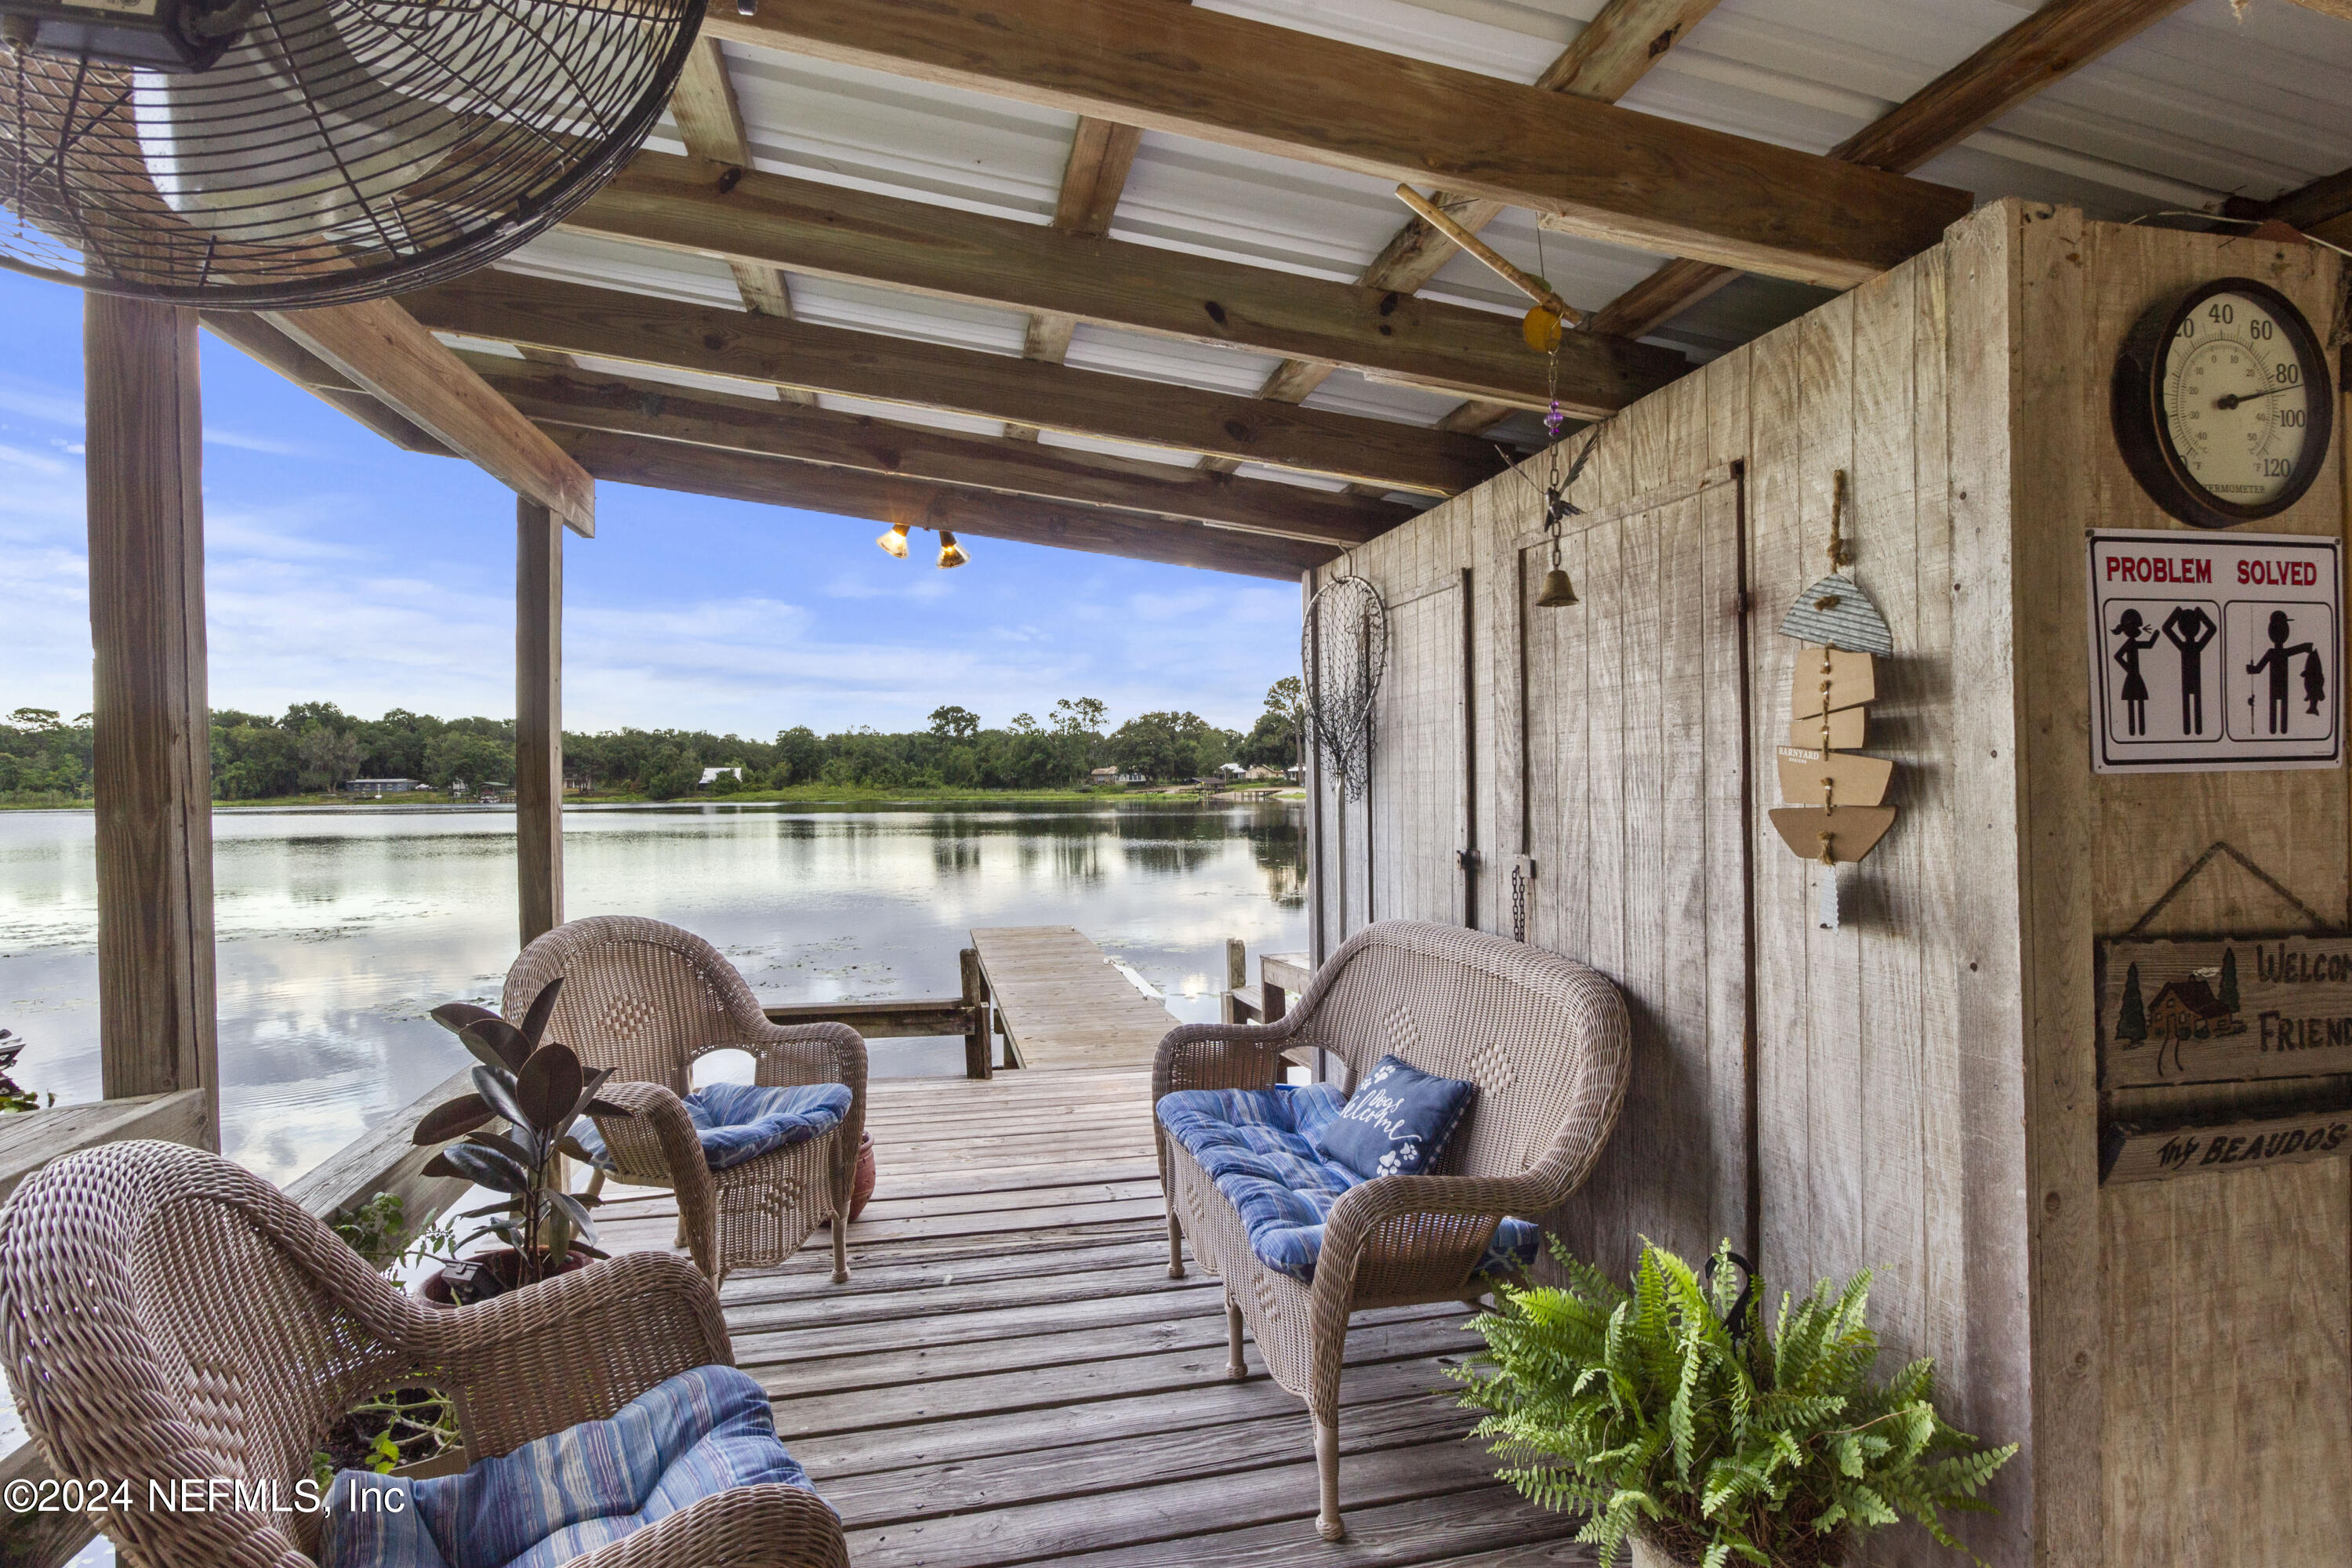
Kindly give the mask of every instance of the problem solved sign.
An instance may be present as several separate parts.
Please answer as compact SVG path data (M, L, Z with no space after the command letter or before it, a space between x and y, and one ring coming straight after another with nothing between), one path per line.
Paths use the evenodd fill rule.
M2088 543L2093 760L2097 772L2173 772L2333 767L2342 761L2342 643L2340 541L2326 536L2203 533L2168 531L2090 531Z

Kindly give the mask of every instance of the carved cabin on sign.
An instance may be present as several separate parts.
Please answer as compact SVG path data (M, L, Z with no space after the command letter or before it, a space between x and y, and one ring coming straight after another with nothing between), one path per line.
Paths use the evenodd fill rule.
M2339 259L2323 247L2109 226L2015 202L1985 206L1932 250L1646 398L1610 426L1578 486L1559 548L1581 603L1555 610L1533 603L1551 550L1526 482L1505 476L1352 552L1395 610L1378 757L1363 799L1342 800L1326 778L1312 802L1316 949L1383 917L1464 921L1588 961L1623 988L1637 1028L1633 1078L1618 1131L1587 1186L1549 1222L1580 1256L1622 1271L1645 1236L1695 1257L1728 1237L1779 1290L1874 1267L1873 1315L1891 1359L1933 1356L1962 1429L2024 1447L1967 1534L1990 1562L2133 1568L2172 1560L2183 1541L2233 1543L2210 1562L2337 1561L2351 1532L2352 1151L2311 1134L2313 1071L2352 1072L2323 982L2264 977L2334 972L2336 946L2312 939L2191 942L2190 933L2290 931L2347 920L2347 780L2341 771L2095 776L2090 760L2084 529L2172 526L2137 485L2107 429L2113 356L2150 301L2221 273L2257 276L2323 322L2336 307ZM1781 611L1820 578L1837 470L1849 474L1851 574L1891 630L1866 707L1832 703L1827 750L1883 761L1895 821L1865 862L1846 866L1840 929L1819 930L1807 877L1767 818L1788 784L1821 789L1822 710L1791 719L1790 695L1819 687L1821 653L1779 634ZM2275 882L2221 865L2178 894L2139 948L2141 1037L2113 1037L2128 966L2118 936L2221 839ZM2262 530L2341 535L2341 440L2327 479ZM2174 1419L2226 1384L2231 1419L2210 1430ZM2232 1361L2239 1322L2265 1335L2262 1357ZM1943 1561L1897 1541L1887 1562Z

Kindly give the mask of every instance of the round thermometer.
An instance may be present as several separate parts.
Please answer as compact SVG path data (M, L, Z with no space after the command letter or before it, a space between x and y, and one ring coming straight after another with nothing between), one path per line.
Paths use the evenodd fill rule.
M2155 306L2136 325L2116 362L2113 385L2113 416L2119 447L2139 484L2171 515L2196 526L2217 529L2275 515L2304 496L2325 465L2332 429L2333 393L2325 351L2303 313L2279 291L2252 279L2224 278Z

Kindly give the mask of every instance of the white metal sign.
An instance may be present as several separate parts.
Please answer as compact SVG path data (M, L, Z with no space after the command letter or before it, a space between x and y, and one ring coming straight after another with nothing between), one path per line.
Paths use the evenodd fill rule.
M2151 531L2092 531L2088 537L2091 677L2094 768L2102 773L2333 767L2341 762L2343 721L2340 541L2331 537Z

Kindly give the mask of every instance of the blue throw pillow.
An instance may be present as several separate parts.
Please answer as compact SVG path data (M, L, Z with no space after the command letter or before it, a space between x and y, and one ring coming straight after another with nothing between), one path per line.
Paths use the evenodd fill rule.
M1425 1173L1435 1167L1452 1133L1476 1093L1476 1084L1426 1074L1386 1055L1362 1082L1337 1117L1308 1134L1308 1141L1322 1156L1368 1180L1383 1175Z

